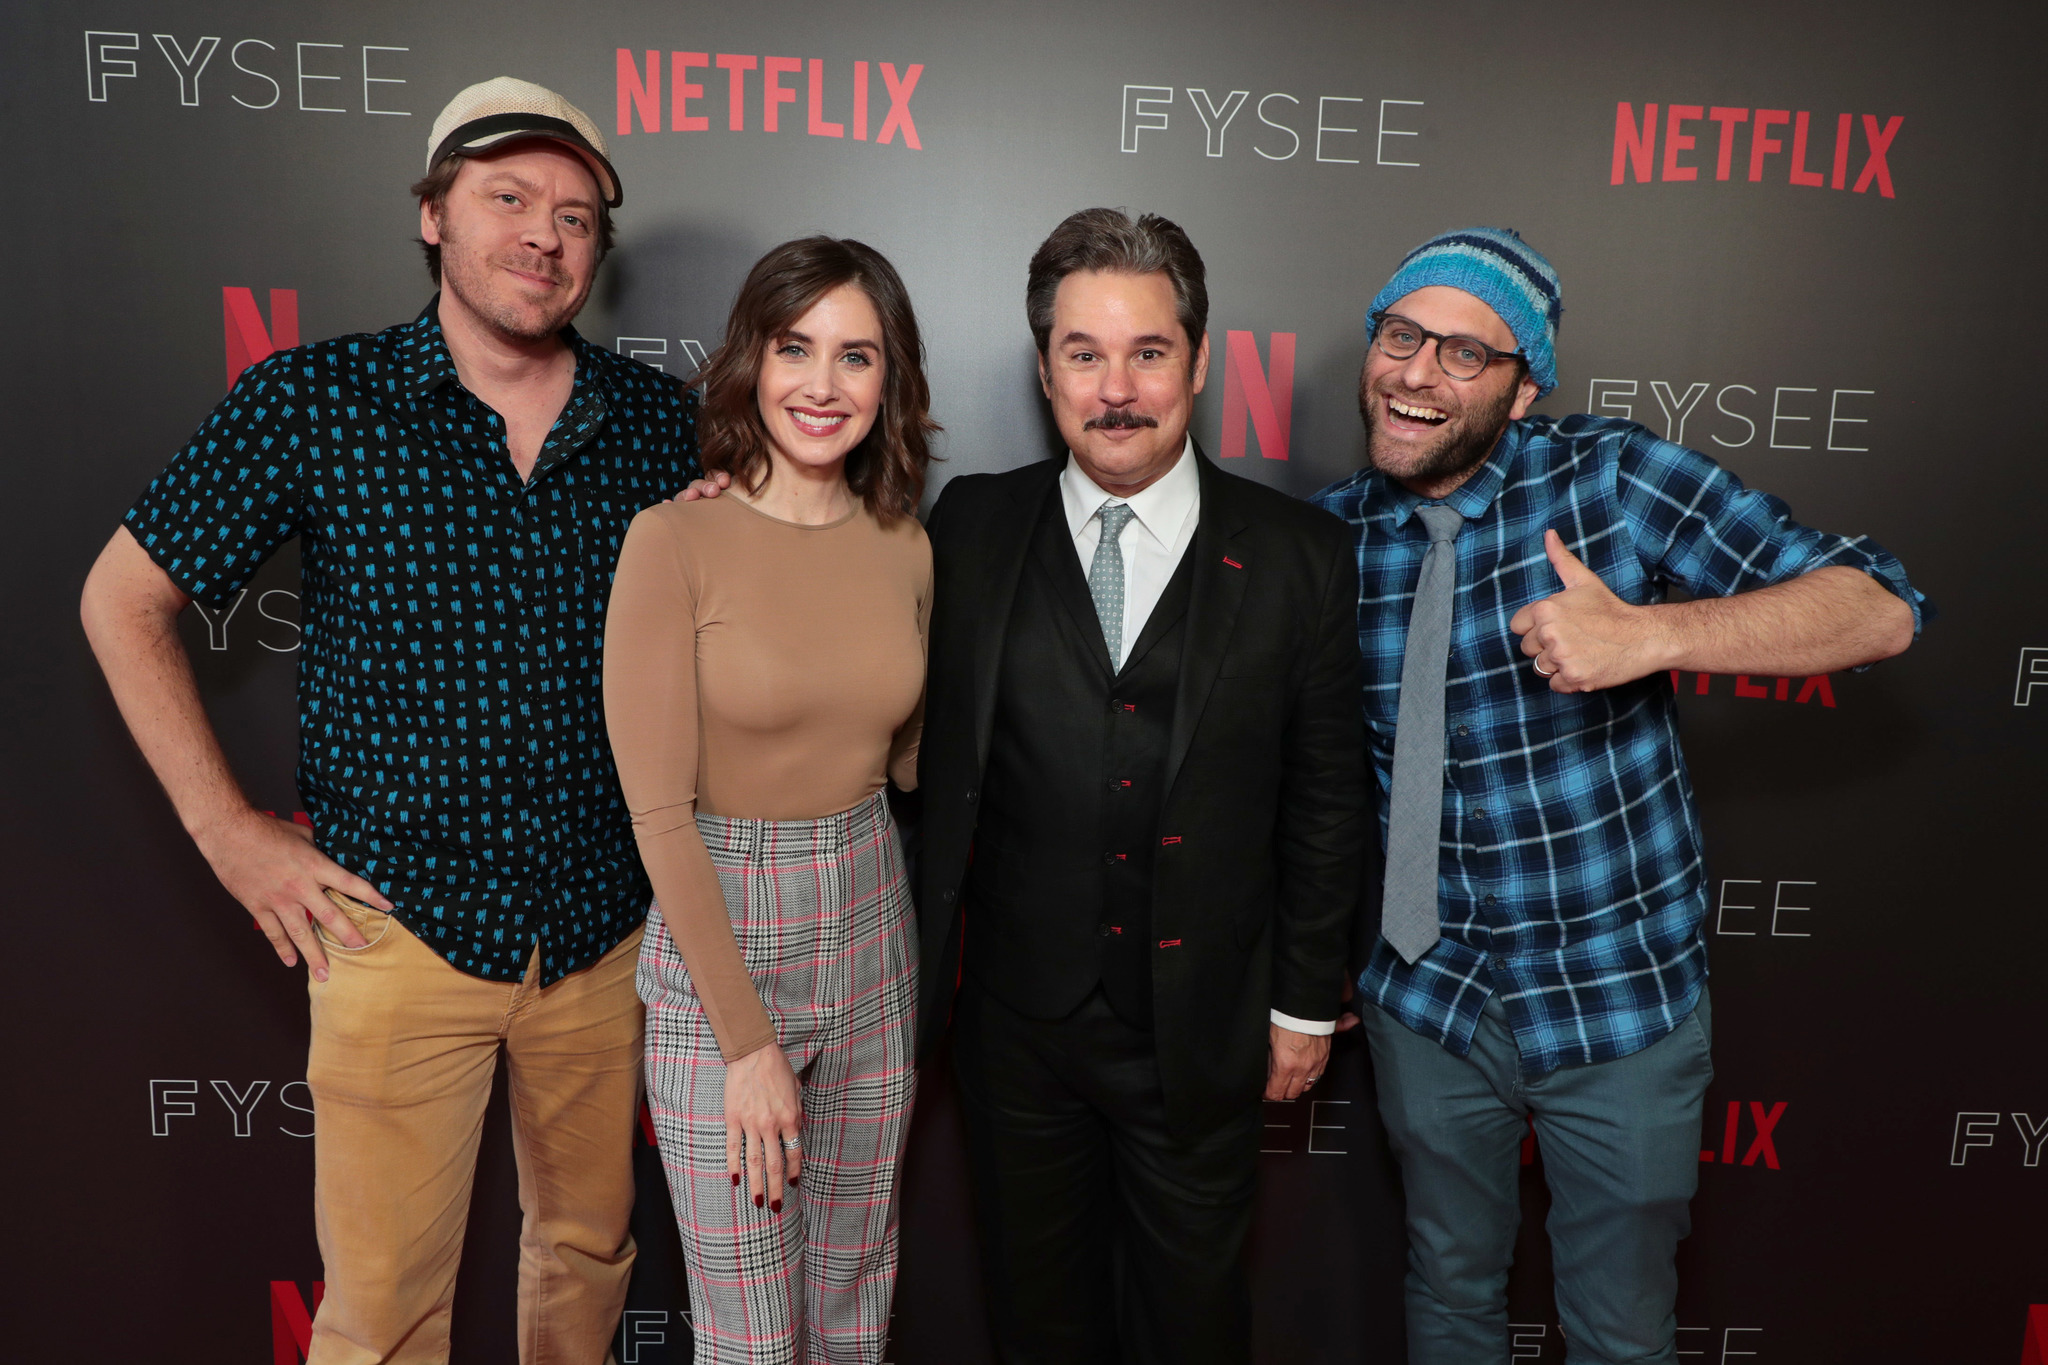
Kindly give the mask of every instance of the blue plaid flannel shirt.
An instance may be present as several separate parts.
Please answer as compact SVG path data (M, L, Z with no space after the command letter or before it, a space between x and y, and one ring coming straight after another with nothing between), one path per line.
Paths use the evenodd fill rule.
M1443 940L1412 967L1380 939L1359 983L1362 993L1416 1032L1466 1056L1485 1000L1499 991L1527 1075L1625 1056L1660 1039L1692 1012L1708 971L1703 930L1707 896L1698 813L1679 743L1674 692L1663 672L1611 690L1556 694L1532 671L1508 622L1521 607L1561 590L1542 543L1548 527L1624 601L1655 604L1674 583L1695 597L1720 596L1786 581L1829 564L1863 569L1912 606L1917 635L1924 601L1893 556L1866 538L1829 535L1796 524L1782 500L1746 487L1709 458L1625 421L1583 415L1515 421L1483 468L1444 501L1467 518L1456 542L1458 571L1446 696L1446 758L1440 886ZM1361 583L1359 638L1364 662L1364 712L1385 827L1406 629L1428 533L1413 512L1423 499L1367 469L1327 487L1310 499L1356 528Z

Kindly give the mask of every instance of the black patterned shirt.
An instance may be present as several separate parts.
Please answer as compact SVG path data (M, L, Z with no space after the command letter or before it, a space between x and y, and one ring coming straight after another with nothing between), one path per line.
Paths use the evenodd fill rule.
M521 980L538 943L543 985L594 962L642 922L650 897L601 718L601 647L606 605L623 534L635 513L679 491L697 474L694 398L677 379L564 332L578 362L572 392L524 483L512 467L501 418L460 384L432 303L413 323L287 350L252 366L125 516L129 530L178 587L203 603L227 605L278 547L298 536L302 563L298 786L322 850L386 894L406 927L460 970L489 980Z

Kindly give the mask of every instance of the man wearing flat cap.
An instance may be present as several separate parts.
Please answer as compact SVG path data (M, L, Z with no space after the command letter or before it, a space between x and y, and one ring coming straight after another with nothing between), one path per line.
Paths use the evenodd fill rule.
M1896 559L1868 539L1815 532L1709 459L1624 420L1527 415L1554 386L1560 283L1549 263L1514 232L1482 227L1446 233L1414 249L1371 305L1360 395L1369 466L1312 499L1352 525L1358 551L1364 720L1380 790L1385 867L1379 937L1358 984L1383 1116L1403 1175L1410 1247L1406 1302L1412 1365L1468 1365L1509 1359L1506 1283L1519 1220L1519 1149L1532 1122L1548 1187L1557 1305L1573 1365L1675 1361L1675 1247L1688 1230L1710 1064L1702 841L1666 671L1807 676L1868 664L1905 650L1918 633L1923 602Z
M594 1365L606 1358L633 1262L631 1150L643 1022L632 975L649 892L601 723L600 628L620 544L632 515L684 487L696 471L693 401L676 379L588 343L571 328L608 246L621 190L597 127L554 91L503 76L462 91L434 123L419 199L421 240L440 291L412 323L284 351L252 366L129 511L87 580L81 614L123 716L198 847L286 964L308 963L318 1231L326 1290L312 1328L311 1365L443 1361L481 1124L499 1053L505 1053L522 1207L519 1283L520 1359ZM298 783L310 829L254 809L227 764L201 703L175 620L189 602L226 605L278 547L297 537L303 571Z

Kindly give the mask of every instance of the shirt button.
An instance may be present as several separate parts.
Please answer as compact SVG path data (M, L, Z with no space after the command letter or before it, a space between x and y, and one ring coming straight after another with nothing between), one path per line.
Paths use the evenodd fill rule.
M1484 898L1484 904L1491 906L1498 904L1498 897L1492 893L1488 893Z
M1469 727L1463 724L1456 726L1456 734L1462 737L1469 735Z
M1487 818L1487 813L1484 807L1475 807L1472 812L1473 818L1483 820Z

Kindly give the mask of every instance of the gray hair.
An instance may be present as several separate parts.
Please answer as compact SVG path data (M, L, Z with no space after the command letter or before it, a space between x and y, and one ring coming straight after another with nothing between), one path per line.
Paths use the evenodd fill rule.
M1053 323L1054 301L1061 281L1069 274L1085 271L1138 275L1165 274L1174 288L1178 317L1190 346L1190 367L1206 330L1208 306L1205 265L1182 227L1160 216L1148 213L1135 219L1124 209L1092 208L1076 212L1059 224L1036 251L1030 263L1026 295L1027 317L1039 354L1046 355Z

